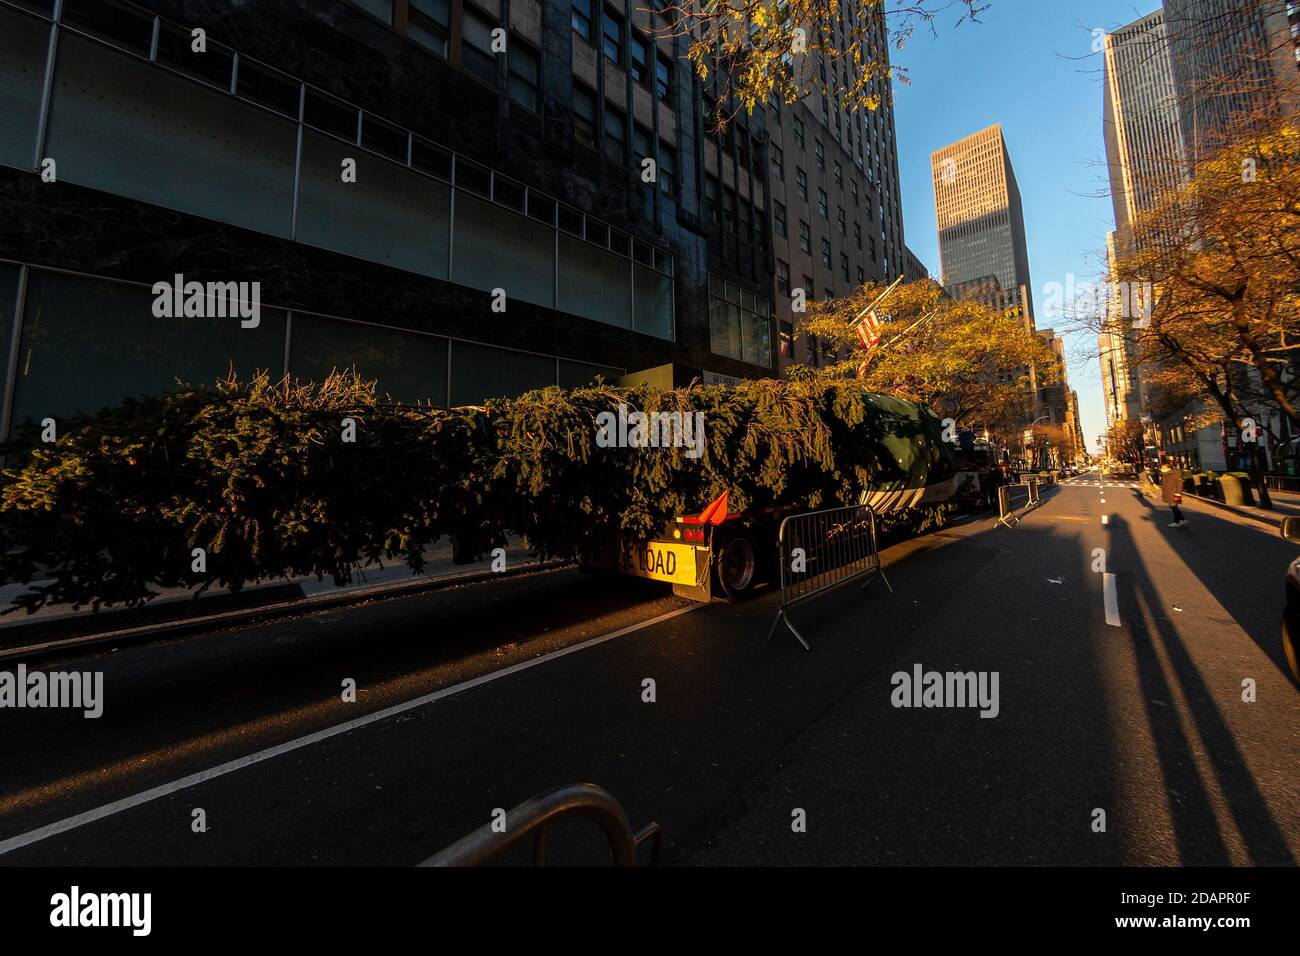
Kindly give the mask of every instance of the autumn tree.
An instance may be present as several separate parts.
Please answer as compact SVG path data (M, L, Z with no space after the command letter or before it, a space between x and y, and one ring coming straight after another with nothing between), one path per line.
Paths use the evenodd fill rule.
M1295 375L1300 343L1300 127L1279 120L1261 131L1258 124L1244 126L1228 147L1198 165L1193 175L1178 188L1167 190L1154 208L1138 217L1126 253L1115 262L1115 277L1131 287L1150 284L1149 304L1126 327L1146 374L1185 388L1190 382L1234 424L1258 415L1261 401L1275 408L1300 431L1300 379ZM1257 443L1253 448L1257 486L1264 501L1268 500L1262 485L1263 457Z
M977 302L950 299L935 281L926 279L896 287L877 311L883 321L882 338L867 365L863 381L874 390L896 394L931 407L941 417L950 417L963 426L1009 435L1026 423L1031 402L1031 383L1035 378L1039 387L1057 383L1060 373L1054 352L1013 311L1001 312ZM846 297L809 303L801 332L816 337L834 351L848 351L846 358L815 372L829 378L855 377L867 354L854 327L855 320L882 292L874 283L867 283Z
M906 83L906 72L889 64L888 46L901 47L919 26L933 31L942 14L951 13L955 25L978 17L989 5L978 0L682 0L654 0L659 37L681 38L686 48L685 56L701 80L717 79L715 121L720 127L742 110L748 113L770 101L793 105L816 92L849 112L877 109L889 92L892 78Z

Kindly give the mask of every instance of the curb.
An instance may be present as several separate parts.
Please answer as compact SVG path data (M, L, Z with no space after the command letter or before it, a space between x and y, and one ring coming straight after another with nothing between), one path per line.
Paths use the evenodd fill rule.
M177 620L82 635L16 647L0 648L0 663L35 660L62 653L73 653L108 645L122 645L158 642L195 633L286 618L388 598L406 597L462 585L525 576L568 566L573 562L551 561L498 572L478 571L432 579L382 584L350 590L341 594L322 594Z
M1240 516L1246 517L1275 528L1281 528L1281 518L1274 519L1263 514L1256 513L1212 499L1184 492L1183 497L1210 504L1219 509L1231 512Z

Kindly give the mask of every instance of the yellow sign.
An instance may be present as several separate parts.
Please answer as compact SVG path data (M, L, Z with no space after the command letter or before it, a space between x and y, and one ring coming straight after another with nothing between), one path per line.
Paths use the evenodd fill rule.
M693 586L697 585L696 566L696 551L695 546L656 541L625 543L619 550L617 570L623 573L669 583Z

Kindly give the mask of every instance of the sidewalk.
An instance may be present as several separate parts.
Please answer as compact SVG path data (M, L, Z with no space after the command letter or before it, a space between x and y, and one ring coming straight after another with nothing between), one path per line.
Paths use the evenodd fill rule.
M1256 505L1229 505L1216 499L1184 492L1184 498L1205 503L1211 506L1279 528L1284 517L1293 516L1300 516L1300 494L1269 490L1273 507L1271 511L1260 508ZM1160 488L1148 482L1144 477L1139 484L1143 494L1158 500L1160 496ZM1252 494L1257 494L1252 487Z
M425 550L426 570L417 576L400 560L356 571L352 583L337 587L330 579L318 580L313 576L268 581L248 585L236 594L225 588L212 588L200 595L183 588L158 588L158 596L142 606L132 608L74 609L67 605L47 606L30 615L19 609L0 616L0 651L141 629L164 631L215 621L227 627L271 609L293 607L303 609L364 600L396 591L473 580L491 573L491 559L460 565L452 563L450 541L440 541ZM510 574L539 566L518 539L511 539L506 548L506 573ZM0 611L10 609L13 598L29 587L22 584L0 585Z

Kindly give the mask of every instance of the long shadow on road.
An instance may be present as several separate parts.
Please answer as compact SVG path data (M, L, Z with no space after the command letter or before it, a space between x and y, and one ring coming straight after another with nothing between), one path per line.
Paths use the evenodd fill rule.
M1119 607L1133 609L1124 616L1134 651L1144 710L1170 800L1169 807L1180 860L1185 865L1228 865L1231 857L1214 808L1216 795L1228 809L1251 860L1257 864L1294 864L1294 858L1216 700L1224 695L1211 690L1178 629L1165 612L1165 602L1154 586L1154 576L1161 572L1143 562L1128 522L1122 515L1111 516L1109 566L1116 570ZM1209 780L1202 778L1191 737L1194 732L1214 777ZM1177 703L1183 700L1192 725L1186 726ZM1187 549L1179 548L1179 556L1187 560Z
M1275 529L1238 524L1214 512L1184 509L1190 523L1185 529L1167 529L1168 509L1155 504L1140 494L1136 494L1137 500L1147 509L1158 530L1178 543L1177 550L1182 561L1228 613L1230 620L1242 628L1285 677L1290 674L1281 641L1281 620L1284 597L1283 581L1286 569L1297 554L1297 547L1281 538Z

